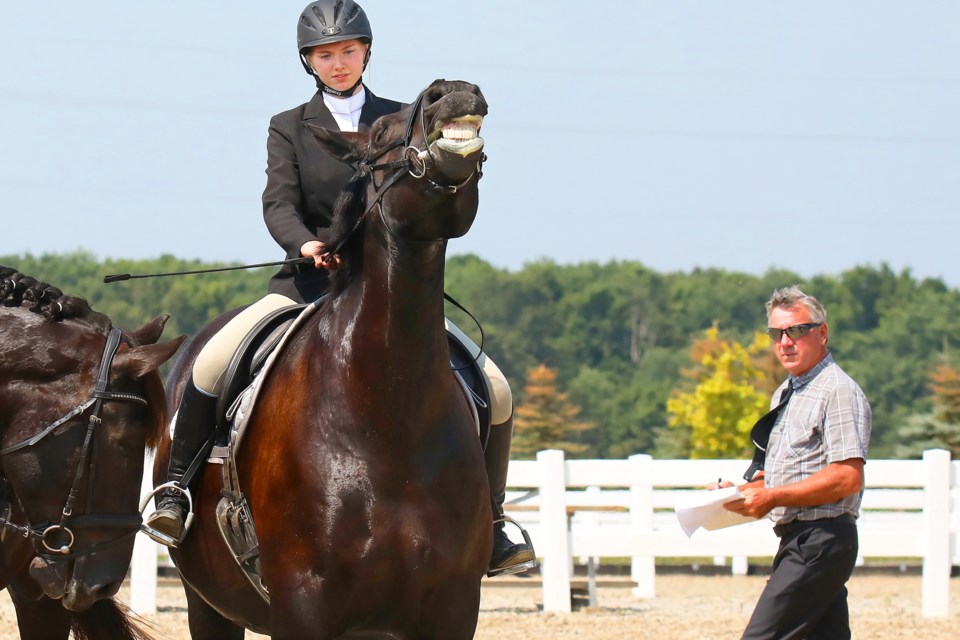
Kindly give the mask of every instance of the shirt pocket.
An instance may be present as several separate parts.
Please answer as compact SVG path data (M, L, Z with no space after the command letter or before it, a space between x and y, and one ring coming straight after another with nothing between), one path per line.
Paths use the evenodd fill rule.
M793 457L804 458L818 457L821 453L823 445L823 436L822 431L823 417L819 407L805 412L793 412L787 416L786 427L782 434L782 438Z

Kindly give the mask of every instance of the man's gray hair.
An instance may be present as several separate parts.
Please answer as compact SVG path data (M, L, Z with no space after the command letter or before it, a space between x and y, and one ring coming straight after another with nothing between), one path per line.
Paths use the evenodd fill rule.
M796 284L792 286L776 289L765 305L768 319L772 310L779 308L788 309L798 306L802 306L808 310L811 322L820 323L826 323L827 312L821 303L814 297L803 292Z

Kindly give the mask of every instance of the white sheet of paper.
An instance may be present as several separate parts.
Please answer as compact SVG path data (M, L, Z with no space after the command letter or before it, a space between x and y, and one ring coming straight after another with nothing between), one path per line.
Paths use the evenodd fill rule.
M686 492L677 497L674 508L683 531L690 538L699 527L708 530L715 530L757 520L754 518L740 515L725 509L723 504L740 498L739 487L728 487L723 489Z

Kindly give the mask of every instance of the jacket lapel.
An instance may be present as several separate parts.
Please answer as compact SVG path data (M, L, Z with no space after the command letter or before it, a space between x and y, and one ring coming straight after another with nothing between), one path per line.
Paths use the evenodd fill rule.
M379 98L365 86L366 94L366 99L362 109L358 126L358 131L368 131L373 123L380 117L396 111L390 107L390 101L386 101Z
M394 112L395 108L391 108L391 102L379 98L365 86L366 97L358 125L358 131L363 132L369 131L371 125L380 117ZM309 122L339 132L339 126L324 102L322 92L318 90L304 108L303 122Z
M317 91L307 104L304 110L303 122L307 122L336 131L340 129L333 116L324 103L321 91Z

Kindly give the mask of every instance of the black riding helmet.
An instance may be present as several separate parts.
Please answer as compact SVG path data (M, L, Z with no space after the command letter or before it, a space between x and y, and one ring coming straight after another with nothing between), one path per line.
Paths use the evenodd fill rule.
M373 38L369 21L363 9L354 0L317 0L307 5L300 15L297 30L297 42L300 60L307 73L315 78L318 88L335 96L351 95L358 85L362 82L362 78L352 87L346 91L338 91L326 86L314 72L305 56L311 48L318 45L331 44L356 39L371 45ZM365 70L370 54L369 47L363 64Z

